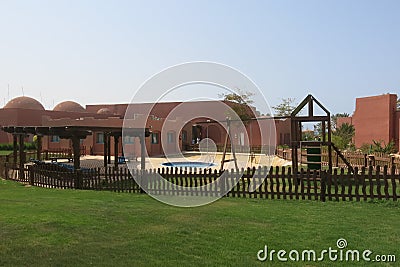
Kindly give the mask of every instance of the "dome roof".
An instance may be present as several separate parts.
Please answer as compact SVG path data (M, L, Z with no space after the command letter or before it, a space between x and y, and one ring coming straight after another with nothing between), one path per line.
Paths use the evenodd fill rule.
M85 108L84 108L79 104L75 102L71 101L65 101L58 104L54 107L53 111L73 112L86 112Z
M42 104L38 101L30 97L22 96L21 97L17 97L9 101L4 107L4 109L13 108L26 109L41 110L45 110Z
M111 110L108 108L102 108L98 110L97 113L97 114L101 114L110 115L112 114Z

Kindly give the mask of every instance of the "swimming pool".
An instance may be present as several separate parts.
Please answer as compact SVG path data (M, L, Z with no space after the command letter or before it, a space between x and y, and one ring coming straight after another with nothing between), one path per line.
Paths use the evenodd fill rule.
M201 168L205 168L215 166L217 165L215 163L203 162L199 162L193 161L195 162L188 161L184 161L182 162L168 162L162 163L163 166L170 167L184 167Z

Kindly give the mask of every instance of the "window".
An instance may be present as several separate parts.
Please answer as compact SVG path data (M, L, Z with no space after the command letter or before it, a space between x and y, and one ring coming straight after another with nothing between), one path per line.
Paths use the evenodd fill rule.
M244 146L245 142L245 137L244 132L241 132L240 135L239 144L243 146Z
M99 144L104 144L104 134L102 133L97 133L96 136L96 143Z
M182 136L181 134L182 137L182 141L186 142L187 140L187 133L184 129L182 132Z
M60 141L60 137L55 135L52 135L50 141L53 143L59 143Z
M167 143L172 144L170 143L175 143L175 132L168 132L167 135Z
M134 144L134 138L136 137L130 136L124 136L124 138L123 143L126 144Z
M154 144L158 144L159 142L159 133L152 133L151 136L151 143Z

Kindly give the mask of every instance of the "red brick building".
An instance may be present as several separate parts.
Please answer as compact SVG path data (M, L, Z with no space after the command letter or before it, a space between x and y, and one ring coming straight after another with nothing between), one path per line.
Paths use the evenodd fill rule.
M146 127L151 128L152 136L146 139L146 148L149 155L158 155L163 154L167 151L171 153L186 150L197 140L207 137L213 140L217 145L223 146L225 135L224 127L218 123L200 124L213 115L215 120L225 120L226 114L217 110L215 105L220 101L202 101L200 102L169 102L153 104L146 103L140 104L130 104L134 106L135 116L142 114L152 106L151 112L146 119ZM109 126L115 126L122 127L124 116L129 104L119 104L87 105L85 108L76 102L66 101L55 106L53 110L45 110L41 103L31 97L17 97L6 104L0 111L0 126L66 126L70 125ZM261 143L257 122L253 121L246 125L246 130L250 140L243 141L242 134L233 132L233 141L244 146L255 146L266 145ZM94 132L82 142L87 154L103 155L104 133L100 132ZM276 144L290 144L290 118L284 121L276 120ZM65 140L55 136L43 137L43 149L71 148L71 140ZM187 120L179 116L170 116L178 106L186 108L184 116L196 118ZM12 143L12 136L0 130L0 143ZM140 143L133 139L123 141L135 147L135 151L140 151ZM168 132L165 136L161 136L161 130L167 121L169 126ZM267 127L268 120L258 122L261 127ZM197 114L205 114L201 117L195 116ZM32 141L31 135L26 141Z
M355 135L354 140L356 147L360 147L364 144L372 144L373 140L378 141L382 140L387 145L390 141L394 141L398 151L400 151L399 137L400 133L400 110L397 110L397 94L383 94L383 95L364 97L356 99L356 108L352 116L347 118L338 118L338 126L344 123L348 123L354 125L355 131Z

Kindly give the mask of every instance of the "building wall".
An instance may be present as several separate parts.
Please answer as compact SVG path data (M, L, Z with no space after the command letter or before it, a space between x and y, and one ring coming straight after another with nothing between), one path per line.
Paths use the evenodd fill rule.
M355 128L355 143L356 147L359 147L366 143L369 144L373 142L373 140L383 140L386 144L395 139L394 123L396 107L397 95L391 94L359 98L356 99L356 110L353 116L353 124Z
M344 123L349 123L354 125L355 129L355 135L354 139L356 147L360 147L364 144L372 144L373 140L386 142L387 145L390 141L394 141L398 151L400 151L399 137L400 133L400 111L397 111L397 94L386 94L382 95L358 98L356 100L356 108L352 117L344 118L338 118L338 127Z
M229 103L221 106L221 102L212 101L178 103L180 102L149 104L135 104L134 109L135 114L142 114L152 106L151 116L146 120L145 125L153 131L154 135L158 135L158 143L152 142L152 138L146 138L146 148L150 156L159 155L165 153L177 153L184 150L197 141L195 134L201 139L209 137L219 146L223 145L225 140L225 127L223 122L210 124L198 124L207 120L218 121L224 121L229 111ZM86 105L86 113L43 110L7 109L0 109L0 126L60 126L73 125L114 126L121 127L128 104L116 104L114 105ZM276 139L277 144L290 144L290 118L284 121L276 120L277 134L271 133L270 138ZM86 147L86 154L104 155L104 144L97 140L97 131L82 141L82 145ZM253 121L246 126L247 135L251 136L244 145L258 146L267 144L262 144L257 122ZM71 141L63 139L57 140L50 137L43 137L43 149L71 148ZM140 156L140 144L139 139L135 138L132 143L127 146L132 148L131 152L136 156ZM0 142L12 142L12 136L1 131L0 136ZM233 131L233 142L239 145L239 140L242 133ZM268 128L272 120L263 120L259 122L260 127ZM96 114L102 108L108 108L112 114ZM111 154L114 155L114 141L111 137ZM122 140L120 140L119 151L122 155Z
M286 119L284 120L275 120L276 132L276 144L279 145L286 145L290 146L291 144L291 119Z
M353 124L353 118L351 117L338 117L337 120L337 127L339 127L344 124L354 125Z
M395 114L395 133L396 131L395 138L395 142L397 147L397 151L400 151L400 110L397 110Z

